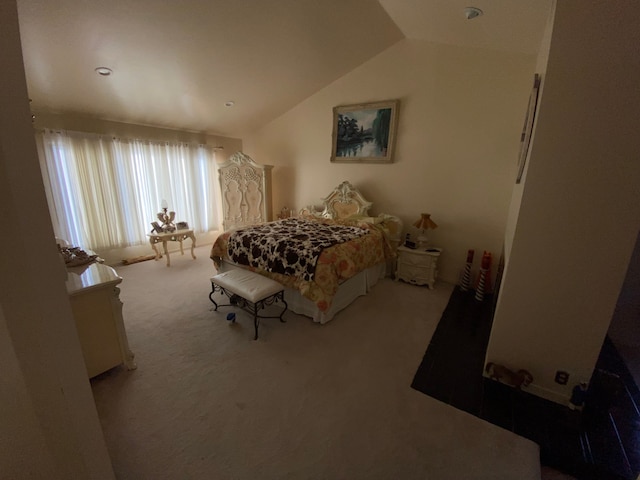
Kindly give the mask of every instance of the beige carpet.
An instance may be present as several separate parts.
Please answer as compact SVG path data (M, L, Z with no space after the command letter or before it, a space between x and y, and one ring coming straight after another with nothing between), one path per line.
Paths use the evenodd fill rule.
M209 246L196 248L197 259L172 254L172 266L167 268L164 261L150 261L116 268L123 279L121 295L130 345L136 356L138 369L130 372L117 368L92 380L92 387L116 474L119 479L436 479L541 479L538 445L411 389L410 383L454 287L439 282L435 291L383 279L367 297L362 297L326 325L314 324L309 318L288 313L284 324L275 319L262 321L259 340L254 341L252 319L242 312L234 326L225 320L230 307L214 313L208 295L214 268L208 257Z

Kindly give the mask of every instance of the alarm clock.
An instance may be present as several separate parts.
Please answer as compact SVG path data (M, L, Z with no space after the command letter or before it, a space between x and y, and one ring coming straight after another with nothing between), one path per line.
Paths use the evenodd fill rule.
M406 240L405 241L404 246L411 249L415 249L417 248L417 244L414 242L408 239Z

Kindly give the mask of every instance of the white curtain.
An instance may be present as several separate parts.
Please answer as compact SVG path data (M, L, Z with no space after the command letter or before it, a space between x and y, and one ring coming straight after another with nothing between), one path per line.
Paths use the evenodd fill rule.
M217 175L214 149L208 146L177 143L162 143L140 140L122 139L83 133L45 130L41 133L44 176L50 202L50 208L56 236L67 240L73 245L99 250L139 245L148 241L147 235L151 230L150 222L157 221L156 215L161 209L162 200L166 200L170 211L176 211L176 221L186 221L196 233L218 229L217 200Z

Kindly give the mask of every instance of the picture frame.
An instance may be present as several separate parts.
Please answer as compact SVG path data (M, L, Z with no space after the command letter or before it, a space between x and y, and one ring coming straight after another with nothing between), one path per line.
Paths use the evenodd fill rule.
M521 139L518 163L518 171L516 180L516 184L520 184L521 182L528 153L537 106L537 101L541 78L539 74L535 74L532 90L530 94L529 101L526 113Z
M394 150L399 108L399 99L369 103L333 107L333 123L331 163L364 163L375 164L392 163Z
M153 228L151 233L161 234L164 233L163 229L162 228L158 223L154 221L155 222L151 222L152 228Z

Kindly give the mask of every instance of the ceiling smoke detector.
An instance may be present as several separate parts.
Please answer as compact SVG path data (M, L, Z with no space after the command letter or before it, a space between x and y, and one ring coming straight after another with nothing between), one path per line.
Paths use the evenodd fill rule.
M96 73L102 76L109 76L113 73L112 69L111 69L107 67L98 67L94 69Z
M483 11L480 9L476 7L466 7L464 10L465 17L469 20L473 19L482 15L483 15Z

